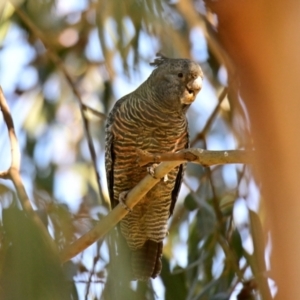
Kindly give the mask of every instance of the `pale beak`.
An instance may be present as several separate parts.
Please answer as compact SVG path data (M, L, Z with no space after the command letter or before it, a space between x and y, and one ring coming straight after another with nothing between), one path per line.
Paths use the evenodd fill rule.
M203 82L201 77L199 75L196 79L191 82L191 86L189 88L198 92L202 87L202 82Z
M202 87L202 83L203 81L201 77L199 76L198 76L194 79L189 81L186 87L185 91L181 97L180 100L182 104L186 104L188 105L192 103L195 99L195 98Z
M199 76L197 77L193 80L192 80L188 83L186 87L188 91L190 94L194 94L196 96L202 87L202 82L203 82L201 77Z

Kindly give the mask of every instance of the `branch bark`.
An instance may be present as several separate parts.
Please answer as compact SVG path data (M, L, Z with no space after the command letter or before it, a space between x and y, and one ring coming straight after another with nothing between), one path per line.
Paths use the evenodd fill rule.
M211 151L200 149L188 149L178 153L174 153L156 154L152 155L147 152L138 149L138 159L141 165L151 162L157 162L164 161L154 169L154 176L148 175L143 179L127 194L126 201L126 205L131 209L144 197L149 190L153 187L169 172L178 165L189 161L195 163L210 165L222 163L246 163L251 162L251 152L241 151L243 150L219 151ZM120 203L106 216L98 222L96 226L61 252L61 258L62 262L66 262L81 252L106 234L123 218L129 213Z
M20 167L21 157L20 150L17 137L15 133L14 125L13 120L11 116L9 108L1 87L0 88L0 108L2 112L5 123L7 127L9 136L11 151L11 163L9 169L5 171L0 172L0 178L5 179L11 180L14 185L19 199L23 209L30 218L38 227L44 235L45 239L48 240L50 247L57 252L57 249L54 243L44 225L39 217L35 212L31 204L22 181L20 174Z
M245 164L252 163L253 159L253 151L239 150L214 151L210 150L206 150L199 148L189 148L176 153L172 152L164 153L158 153L152 154L146 151L138 149L137 150L138 155L137 160L140 166L143 166L149 163L157 163L169 161L194 162L192 163L200 164L205 167L220 164L230 164L234 163Z
M87 233L81 237L68 247L64 249L61 253L61 258L62 262L66 262L81 252L102 237L108 232L123 218L128 214L128 211L119 203L109 214L99 221L97 225ZM148 175L140 181L138 185L133 188L127 195L126 200L126 205L131 209L138 203L147 192L159 182L161 178L182 162L176 161L178 162L166 162L159 165L155 170L154 176Z

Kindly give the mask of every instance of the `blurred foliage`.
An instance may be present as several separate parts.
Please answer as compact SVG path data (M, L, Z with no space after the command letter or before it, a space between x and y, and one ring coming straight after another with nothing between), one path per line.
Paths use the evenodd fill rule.
M211 149L245 148L249 126L236 89L230 77L226 81L226 62L220 59L222 50L212 46L214 17L201 0L172 1L162 0L95 1L31 0L0 3L0 80L13 113L22 150L22 175L26 180L31 199L60 250L89 230L101 216L108 213L108 198L103 170L104 130L105 117L99 117L89 111L84 113L95 148L103 193L99 194L76 95L77 91L85 104L107 115L116 99L136 87L152 71L148 64L159 50L169 57L189 57L199 62L204 71L206 80L200 99L189 110L190 133L193 146ZM258 290L268 290L265 272L264 254L265 242L257 212L249 210L249 203L258 189L249 168L238 165L206 168L189 164L182 193L170 223L169 235L165 242L162 272L160 278L146 284L141 283L129 285L121 291L124 299L159 299L192 299L260 299ZM20 208L13 191L1 181L0 190L1 208L0 289L1 299L28 299L52 299L98 299L102 298L113 299L111 289L104 289L115 277L107 278L107 268L110 263L106 241L100 241L62 268L57 260L57 256L44 246L42 238ZM9 145L3 137L0 141L0 166L4 166L9 156ZM228 81L229 85L227 96L219 103L217 98ZM7 134L2 123L2 137Z

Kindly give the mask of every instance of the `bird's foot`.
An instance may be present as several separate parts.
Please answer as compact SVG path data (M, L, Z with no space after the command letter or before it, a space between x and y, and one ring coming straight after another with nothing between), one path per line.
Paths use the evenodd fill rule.
M153 164L151 165L153 166L147 167L148 174L149 173L154 179L158 179L155 175L155 171L156 167L160 164L155 163ZM163 178L163 181L166 182L168 181L168 176L166 173Z
M168 181L168 174L165 174L163 178L163 181L166 182Z
M147 170L150 176L151 175L154 179L158 179L155 175L155 169L158 165L159 164L155 163L153 164L149 167L147 167Z
M128 207L126 203L125 203L127 195L129 191L130 190L122 192L119 195L119 202L124 208L126 210L129 212L133 211L132 210L132 209Z

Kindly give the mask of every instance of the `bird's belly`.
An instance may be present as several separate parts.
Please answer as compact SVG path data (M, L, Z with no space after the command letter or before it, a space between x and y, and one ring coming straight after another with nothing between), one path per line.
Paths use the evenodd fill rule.
M169 177L169 182L165 182L162 180L145 195L142 199L122 221L121 226L122 233L126 238L129 247L133 250L141 248L148 239L152 240L156 242L161 242L165 237L167 233L167 224L169 216L169 212L171 201L171 193L174 187L175 177L175 169L170 176L174 177L173 183Z
M181 133L175 128L171 129L162 127L152 128L153 129L144 128L142 130L137 138L137 147L143 150L145 150L151 153L160 152L158 153L168 152L172 152L184 149L187 141L187 135L186 131Z
M173 130L172 134L161 128L157 128L150 131L144 128L128 139L125 134L122 139L115 139L114 146L116 153L114 164L114 194L115 200L118 200L120 193L131 189L139 183L148 173L147 168L150 165L142 166L138 166L137 159L136 149L146 150L151 153L158 153L178 151L184 148L187 142L187 138L186 133L180 134ZM134 250L142 247L146 241L150 239L156 242L160 242L165 238L167 231L167 223L169 216L170 205L172 200L171 196L179 167L175 167L168 175L168 179L165 183L163 179L149 191L125 218L121 222L121 230L130 248Z

